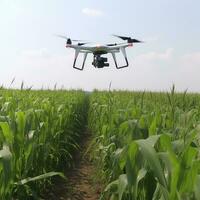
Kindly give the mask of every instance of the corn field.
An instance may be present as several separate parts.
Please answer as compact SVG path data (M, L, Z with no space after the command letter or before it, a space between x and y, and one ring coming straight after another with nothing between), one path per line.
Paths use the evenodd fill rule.
M169 93L136 92L120 91L95 91L90 94L80 91L55 91L8 90L1 88L0 93L0 199L5 200L40 199L45 190L50 187L56 175L65 178L62 172L73 165L73 152L79 150L79 143L86 126L91 130L93 139L89 148L90 155L97 168L97 178L103 180L104 188L100 198L102 200L200 200L200 94L175 93L174 85Z
M56 175L63 176L63 173L57 172L72 164L72 157L71 153L78 147L78 140L84 129L87 110L87 104L84 92L78 91L71 91L67 92L57 91L49 91L3 90L0 91L0 149L0 200L20 199L39 199L38 194L41 194L50 184L51 177Z
M95 135L95 138L92 145L94 149L93 156L99 169L99 176L106 182L104 191L100 199L121 200L183 200L200 199L200 100L200 96L196 94L186 94L186 91L181 94L175 93L174 85L170 93L133 92L101 92L95 91L90 100L90 112L89 121L90 127Z

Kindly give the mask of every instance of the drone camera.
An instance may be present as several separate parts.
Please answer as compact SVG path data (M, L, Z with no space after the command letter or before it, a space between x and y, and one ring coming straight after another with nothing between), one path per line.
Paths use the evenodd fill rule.
M109 66L109 63L104 63L104 66L107 67Z
M102 62L104 67L108 67L109 65L109 63L107 63L108 59L109 58L104 57L100 57L102 58Z
M96 55L95 54L94 59L92 63L95 67L99 68L108 67L109 65L110 64L106 62L109 60L105 57L101 57L100 55Z
M102 62L107 62L108 59L105 57L99 57L99 61Z

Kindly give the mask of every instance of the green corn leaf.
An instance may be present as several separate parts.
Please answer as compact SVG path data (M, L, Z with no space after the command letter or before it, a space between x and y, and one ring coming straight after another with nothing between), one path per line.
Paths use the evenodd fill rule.
M149 136L154 135L156 135L156 128L157 124L156 117L155 117L151 124L149 128Z
M121 176L120 174L118 181L119 179L118 186L119 200L121 200L124 192L125 192L125 190L128 184L127 175L126 174L122 174Z
M144 158L147 160L150 167L154 174L157 178L159 182L163 187L163 188L167 188L167 183L164 174L163 170L160 163L159 158L155 150L148 141L149 140L137 140L136 142L139 146L139 150L140 150ZM168 200L168 194L167 192L163 190L163 194L166 200Z
M40 181L38 180L40 180L49 178L55 176L59 176L65 179L65 175L64 177L63 173L57 172L50 172L34 177L29 177L21 180L14 184L17 185L24 185L30 182Z
M6 142L10 145L13 143L13 138L14 140L13 134L10 128L8 123L6 122L0 122L0 126L2 130L3 135Z

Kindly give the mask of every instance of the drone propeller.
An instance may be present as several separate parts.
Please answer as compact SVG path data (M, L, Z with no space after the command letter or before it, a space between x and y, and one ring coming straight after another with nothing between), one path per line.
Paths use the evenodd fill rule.
M116 43L109 43L111 44L106 44L106 46L116 46L118 44Z
M72 44L72 41L76 42L80 42L84 40L77 40L69 38L65 36L56 34L56 36L64 39L67 41L67 44ZM82 45L87 44L85 43L79 43L77 44Z
M123 40L127 40L128 43L141 43L144 42L136 39L132 39L131 37L122 36L116 35L112 35L119 38Z
M84 42L86 43L78 43L78 46L82 46L83 45L88 44L88 42Z

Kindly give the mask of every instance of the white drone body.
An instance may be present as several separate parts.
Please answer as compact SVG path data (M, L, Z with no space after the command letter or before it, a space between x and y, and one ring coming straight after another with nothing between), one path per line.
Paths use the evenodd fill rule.
M73 66L73 68L80 70L83 70L87 56L89 53L93 54L93 60L92 65L97 68L109 67L109 63L107 63L107 59L106 57L102 57L101 55L109 53L111 53L112 56L116 67L117 69L121 69L129 66L129 65L126 53L126 48L128 47L132 47L133 45L133 43L140 43L141 41L134 39L130 38L132 37L128 37L113 35L127 41L126 43L115 43L103 45L87 46L86 44L88 43L82 43L72 44L72 41L74 41L76 42L80 40L72 40L71 39L64 36L58 35L58 36L63 38L67 40L66 43L66 48L71 48L75 49L75 56ZM116 53L118 53L121 51L124 57L125 61L126 64L123 66L118 66L118 64L116 58ZM82 66L77 68L76 63L78 56L81 52L82 53L84 54Z

